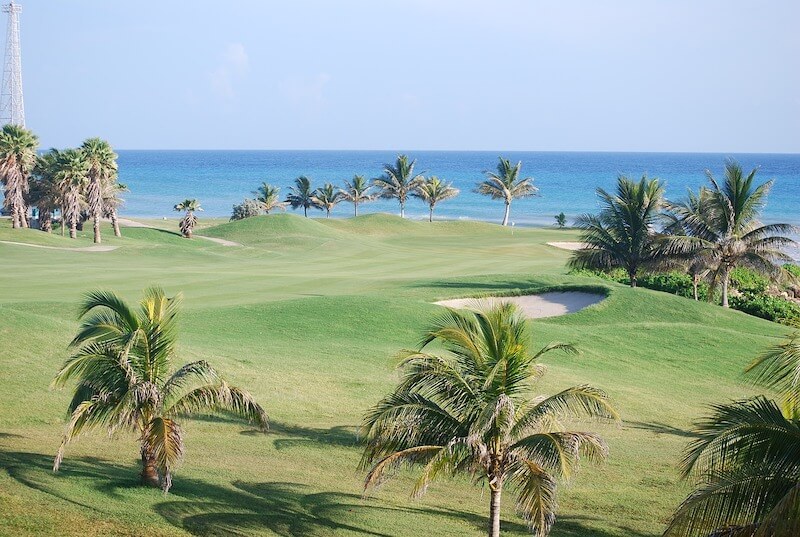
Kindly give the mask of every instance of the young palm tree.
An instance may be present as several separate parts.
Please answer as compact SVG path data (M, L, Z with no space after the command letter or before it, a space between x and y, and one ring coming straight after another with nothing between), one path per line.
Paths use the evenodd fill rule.
M384 164L384 176L373 180L373 185L377 187L380 191L380 197L387 199L397 199L400 207L400 216L404 219L405 211L405 205L408 197L424 179L421 174L414 174L414 168L417 160L409 162L407 155L399 155L396 160L395 164Z
M118 210L123 205L125 200L121 196L121 194L129 191L126 184L120 183L115 175L105 183L103 191L103 217L110 219L116 237L122 237L118 219Z
M175 205L173 210L180 212L185 211L185 214L179 223L180 231L185 238L191 239L194 227L197 225L198 220L195 214L196 212L203 211L199 201L195 199L187 199L182 202Z
M433 211L437 203L455 197L459 194L459 190L453 187L451 183L442 182L437 176L430 176L419 184L412 195L421 199L429 205L429 222L432 222Z
M304 216L308 217L307 212L309 208L320 208L314 200L314 192L309 178L305 176L300 176L295 181L295 186L289 188L290 192L285 201L295 210L302 207L304 211Z
M618 178L616 195L611 194L600 188L596 189L602 205L599 215L581 215L576 222L576 226L583 230L580 239L588 246L574 252L569 264L570 268L608 269L620 267L625 269L630 279L630 287L636 287L638 272L642 267L657 262L660 256L656 243L655 226L658 220L663 203L664 188L657 179L648 180L645 175L638 183L624 176Z
M85 194L89 164L84 153L77 149L68 149L59 152L57 157L55 178L59 189L62 202L62 227L68 225L70 230L70 238L77 238L77 227L86 205Z
M220 411L238 414L263 429L267 429L267 416L259 404L245 391L230 385L204 360L186 364L176 370L171 368L175 353L177 334L176 320L181 300L180 294L169 299L159 287L146 290L138 310L127 304L114 293L98 291L88 293L81 307L82 324L71 345L76 351L65 363L53 381L54 386L63 386L71 379L78 380L69 409L70 418L54 464L54 471L58 470L68 443L82 433L92 429L106 429L110 435L120 430L134 432L139 438L142 467L141 478L143 485L160 486L166 491L170 488L172 471L184 453L183 431L176 419L198 413Z
M326 183L324 186L315 190L312 199L316 206L326 211L326 218L330 217L331 212L336 205L343 200L342 192L338 190L330 183Z
M372 187L362 175L354 175L352 181L345 181L345 189L341 190L343 200L353 203L354 209L354 216L358 216L358 207L360 203L364 203L372 201L375 199L375 195L369 194Z
M762 397L713 406L713 413L698 423L695 430L699 438L689 445L682 467L684 477L699 477L699 486L681 505L673 517L664 535L670 537L704 537L708 536L743 537L786 537L800 535L800 379L800 335L795 334L782 343L771 348L749 365L746 371L754 375L754 382L777 392L782 399L778 402Z
M48 233L52 233L52 222L53 214L60 208L60 190L58 186L56 176L59 151L52 149L46 153L38 157L33 172L30 191L30 201L37 208L40 230Z
M792 261L782 249L795 244L793 240L781 234L790 234L796 230L793 226L786 224L773 224L763 225L757 220L773 182L769 181L756 187L753 185L757 168L745 176L740 165L730 159L725 166L725 179L720 185L708 170L707 176L712 186L710 190L710 201L702 212L684 211L680 213L682 225L686 230L686 236L671 237L668 243L667 252L680 256L695 255L709 259L714 268L713 277L714 282L721 282L723 307L728 307L730 273L736 266L745 266L773 276L780 274L782 262Z
M36 163L36 152L38 145L38 138L30 131L17 125L6 124L0 132L0 180L4 187L4 208L12 214L12 228L28 227L27 212L25 198L29 190L30 176Z
M256 196L255 201L259 204L261 209L267 214L276 209L285 210L286 204L285 202L280 201L280 188L263 182L261 186L255 191L252 193Z
M99 138L92 138L85 140L81 147L89 166L87 177L86 198L88 213L93 222L93 242L97 244L101 243L100 221L104 213L104 194L108 189L108 185L113 179L114 183L117 173L117 156L112 149L109 143Z
M510 160L499 157L499 162L496 173L489 171L484 172L487 178L477 185L476 192L485 195L489 196L493 199L501 199L506 203L502 225L507 227L509 219L512 199L534 196L539 191L533 184L534 179L529 177L520 179L521 161L512 167Z
M437 476L465 473L487 483L490 491L489 536L499 536L501 495L506 485L516 493L518 509L536 535L546 535L555 519L557 480L569 478L582 455L590 460L601 460L607 453L606 443L596 434L565 429L560 422L563 417L579 415L618 419L604 392L589 386L576 386L547 397L538 396L533 388L545 369L537 360L547 352L557 349L575 353L570 345L552 343L534 353L528 325L516 306L506 303L487 310L446 310L424 334L419 351L407 351L400 366L402 380L395 390L371 409L365 418L363 429L366 446L362 461L362 468L370 468L365 483L365 489L378 485L390 470L404 464L423 466L413 493L419 497Z

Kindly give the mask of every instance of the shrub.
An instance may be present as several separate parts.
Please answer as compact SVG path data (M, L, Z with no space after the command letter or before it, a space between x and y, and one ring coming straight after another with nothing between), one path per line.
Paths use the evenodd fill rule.
M693 280L690 275L682 272L673 271L666 273L658 273L646 274L640 277L637 281L640 286L689 298L693 298ZM710 289L707 283L701 281L698 286L698 298L705 301L708 298Z
M799 265L791 264L785 264L784 266L783 264L783 269L796 278L800 278L800 267Z
M794 303L779 297L775 297L763 294L742 293L742 295L730 297L730 303L731 307L744 312L758 317L788 325L797 325L800 321L800 306Z
M731 271L730 280L732 286L742 293L756 295L765 293L770 283L768 278L751 269L741 267L737 267Z
M260 213L260 209L259 205L255 200L249 199L244 199L242 203L238 205L234 205L231 220L240 220L251 217L258 216Z

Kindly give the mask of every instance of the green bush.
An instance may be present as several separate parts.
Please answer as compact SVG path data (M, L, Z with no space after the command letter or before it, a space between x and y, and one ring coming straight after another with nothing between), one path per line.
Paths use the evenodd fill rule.
M743 293L756 295L764 293L767 289L770 282L766 277L751 269L740 267L732 269L730 276L730 280L731 286Z
M783 264L783 269L796 278L800 278L800 267L799 265L791 264L785 264L784 266Z
M779 297L775 297L763 294L744 293L741 295L730 297L730 303L731 307L740 311L762 318L783 324L790 325L797 325L800 321L800 306L794 303Z
M693 298L692 276L681 272L673 271L674 272L642 274L637 279L638 286L690 298ZM629 285L630 281L626 272L622 269L614 269L610 271L602 271L586 269L576 269L569 272L572 276L597 277L607 280ZM706 300L710 291L707 283L701 282L698 287L698 299Z

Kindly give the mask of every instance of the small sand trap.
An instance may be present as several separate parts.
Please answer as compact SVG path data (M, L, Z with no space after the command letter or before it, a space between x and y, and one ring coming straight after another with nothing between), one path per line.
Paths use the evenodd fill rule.
M583 249L587 247L587 244L582 242L548 242L547 245L555 247L560 249L572 251Z
M573 291L567 292L553 292L536 295L455 299L436 302L435 304L453 308L478 307L490 307L502 303L513 303L519 306L526 317L534 319L558 316L576 312L589 306L598 303L607 297L605 295Z

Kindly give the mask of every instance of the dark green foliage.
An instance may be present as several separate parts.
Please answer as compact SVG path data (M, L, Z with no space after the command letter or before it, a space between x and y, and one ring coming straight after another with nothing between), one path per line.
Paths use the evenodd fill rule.
M740 295L731 297L731 307L749 314L786 325L797 325L800 321L800 306L782 298L762 294L744 293Z
M260 212L260 208L259 203L254 200L246 198L241 204L235 205L233 207L232 215L230 220L240 220L251 217L258 216Z
M553 218L555 218L556 225L560 228L562 228L566 226L566 215L562 212L561 212Z
M639 286L688 298L693 298L692 276L676 271L662 273L649 273L638 276L637 282ZM622 284L629 285L630 281L624 269L619 268L609 271L599 271L584 269L578 269L570 271L571 275L590 277L596 277ZM698 298L703 301L708 299L710 289L707 283L701 282L698 287Z
M782 266L784 270L796 278L800 278L800 265L792 264L786 264Z

